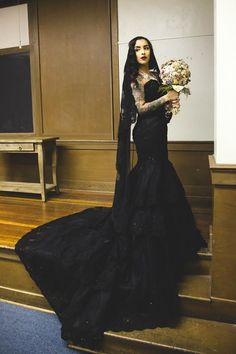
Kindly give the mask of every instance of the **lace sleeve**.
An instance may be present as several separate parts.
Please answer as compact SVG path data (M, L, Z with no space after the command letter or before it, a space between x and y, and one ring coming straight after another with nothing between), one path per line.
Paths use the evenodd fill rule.
M154 111L161 106L166 103L165 98L163 97L161 97L153 101L149 102L145 102L144 87L144 86L140 81L138 84L134 83L131 83L132 93L134 97L135 103L136 106L139 114L142 115L151 111Z

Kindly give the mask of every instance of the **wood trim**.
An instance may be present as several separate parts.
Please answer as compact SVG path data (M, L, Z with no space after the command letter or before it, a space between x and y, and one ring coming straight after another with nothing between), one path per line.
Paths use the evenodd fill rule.
M209 155L209 161L210 169L215 170L231 170L236 171L236 165L234 164L220 164L216 163L215 158L215 156L213 155Z
M171 151L201 151L208 152L206 151L212 152L214 149L214 142L212 141L169 141L168 144L168 150Z
M30 57L31 79L32 104L33 125L34 129L34 134L38 135L42 135L43 131L42 126L42 100L41 87L40 64L39 42L38 21L38 15L37 0L31 0L28 5L28 12L29 30L30 52Z
M24 137L35 137L35 133L33 132L26 132L12 133L2 133L4 132L0 133L0 138L6 137L4 136L7 134L8 137L15 138L15 137L17 138L21 136Z
M8 7L13 6L19 5L31 2L28 0L1 0L0 4L0 8Z
M114 194L114 192L115 182L111 182L91 181L86 181L80 180L76 181L71 179L63 179L63 180L60 184L60 189L70 189L80 191L88 191L99 192L110 193ZM109 206L111 206L110 203Z
M229 304L235 305L235 313L236 311L236 300L233 300L225 298L220 298L213 296L211 296L211 299L217 302L224 304L228 304L231 305Z
M22 48L16 47L4 48L0 49L0 55L12 54L17 53L21 53L28 52L30 51L30 47L29 45L25 45L21 47Z
M69 179L63 179L60 183L61 189L69 189L81 191L90 191L105 192L114 193L115 181L111 182L92 181L88 181ZM211 205L211 197L209 196L211 191L210 186L208 189L207 187L185 186L186 195L191 205L195 202L199 204L200 203L206 205Z
M116 150L117 148L117 142L111 141L67 141L59 139L57 142L57 146L61 149L70 150Z
M110 0L110 4L111 34L111 54L112 64L111 62L112 68L112 84L113 116L113 140L115 140L117 136L120 107L119 82L119 59L118 36L118 7L117 0Z
M215 185L223 185L228 186L228 188L232 187L236 185L236 165L232 164L218 164L216 163L214 155L209 155L209 164L211 172L212 184Z
M117 140L114 141L110 140L75 140L59 139L57 142L57 146L66 149L105 149L117 149ZM200 151L208 152L212 152L214 148L214 143L211 141L200 141L190 142L192 141L185 142L182 141L178 142L168 142L168 151L195 151L202 152ZM135 147L133 143L131 143L131 150L135 150Z

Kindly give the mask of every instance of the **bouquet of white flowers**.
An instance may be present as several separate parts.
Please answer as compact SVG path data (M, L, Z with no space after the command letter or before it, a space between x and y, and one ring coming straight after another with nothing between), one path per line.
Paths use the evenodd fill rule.
M160 90L162 92L167 92L171 90L175 90L179 93L183 92L186 96L190 94L190 90L186 86L190 81L191 73L188 64L184 60L180 59L178 60L170 60L165 63L161 65L160 76L162 83ZM174 114L176 114L179 112L179 108L175 107L173 105L166 108Z

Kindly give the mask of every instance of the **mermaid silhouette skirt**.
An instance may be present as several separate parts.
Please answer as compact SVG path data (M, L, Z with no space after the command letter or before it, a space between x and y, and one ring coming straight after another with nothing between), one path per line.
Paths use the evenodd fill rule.
M63 339L72 341L86 347L98 347L101 343L104 331L111 330L115 331L141 329L173 325L179 317L178 285L185 263L196 257L197 251L206 244L195 224L192 212L186 199L184 190L172 164L168 159L167 146L167 123L161 112L154 112L147 117L138 119L133 134L138 156L138 162L129 174L130 193L128 202L131 210L128 226L124 232L117 232L113 226L112 208L97 207L88 209L50 222L35 229L23 236L17 243L15 249L25 267L56 313L62 325L61 332Z

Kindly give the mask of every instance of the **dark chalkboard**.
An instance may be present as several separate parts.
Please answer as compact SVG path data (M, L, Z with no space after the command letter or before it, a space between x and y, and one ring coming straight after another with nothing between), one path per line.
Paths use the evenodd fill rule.
M33 132L32 105L31 89L30 70L30 60L28 51L23 53L6 54L0 55L0 133L10 133Z

